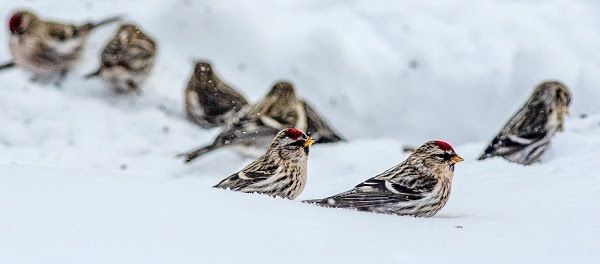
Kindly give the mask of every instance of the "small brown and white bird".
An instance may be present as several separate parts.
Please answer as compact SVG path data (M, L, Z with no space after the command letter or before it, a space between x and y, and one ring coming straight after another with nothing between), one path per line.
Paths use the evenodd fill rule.
M102 77L106 82L110 83L116 93L122 93L135 92L141 94L140 85L147 79L154 64L156 53L156 43L136 26L129 24L124 24L118 30L116 34L113 38L105 47L101 55L101 64L98 70L85 76L88 78L98 76Z
M310 138L303 132L294 128L287 128L277 133L266 153L240 171L226 178L214 187L249 193L258 193L286 198L291 200L296 198L303 191L307 178L307 162L310 145L314 143L314 140Z
M119 21L119 17L109 18L96 23L87 23L83 25L73 25L41 20L34 13L27 11L17 11L11 17L9 21L9 28L10 32L9 45L12 56L13 65L33 73L32 81L48 82L55 81L56 86L60 85L68 73L74 66L81 56L85 43L91 31L100 26Z
M213 143L209 145L179 156L185 157L185 163L189 162L198 157L217 149L225 147L232 147L239 151L252 155L259 151L263 151L273 139L274 136L282 129L290 127L294 127L300 130L305 130L307 125L306 116L302 102L296 96L293 86L287 82L278 82L272 88L266 96L259 102L252 106L247 106L238 112L229 126L221 133L217 137Z
M531 96L518 112L509 120L498 134L493 139L478 160L486 159L492 157L499 156L509 161L525 165L529 165L538 160L547 148L556 132L563 130L563 123L564 117L568 112L568 108L571 101L571 93L565 85L559 82L551 81L543 83L536 87Z
M212 67L208 62L198 61L196 63L194 71L187 85L185 93L185 108L188 119L189 119L203 128L211 128L225 126L243 106L248 105L248 101L238 92L220 80L220 79L214 72Z
M369 212L400 215L408 215L420 217L432 217L443 207L449 199L454 172L454 164L463 160L447 142L437 140L427 142L418 148L403 162L374 177L369 179L350 190L324 199L311 200L303 201L326 207L346 208Z

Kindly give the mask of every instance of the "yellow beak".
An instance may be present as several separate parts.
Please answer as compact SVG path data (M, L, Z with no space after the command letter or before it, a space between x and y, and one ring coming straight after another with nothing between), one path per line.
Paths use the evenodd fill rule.
M315 141L314 139L310 138L306 140L304 144L304 147L308 147L312 145Z
M464 159L457 155L455 155L451 157L450 160L451 162L456 163L463 161Z

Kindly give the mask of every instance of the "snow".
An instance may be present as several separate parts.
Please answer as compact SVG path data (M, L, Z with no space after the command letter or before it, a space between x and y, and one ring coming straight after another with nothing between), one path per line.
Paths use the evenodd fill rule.
M590 1L408 1L283 1L274 3L241 1L61 1L1 1L0 18L8 19L12 11L25 6L37 11L43 17L77 22L121 13L157 39L159 54L156 67L141 96L116 96L99 80L85 81L80 77L96 68L100 50L116 29L116 24L98 30L91 38L83 60L61 89L29 83L28 75L18 70L0 72L0 211L0 263L236 263L358 263L418 261L428 263L525 262L529 263L600 262L600 133L599 78L600 4ZM350 141L340 145L313 146L309 159L308 183L303 194L295 201L217 190L210 187L253 160L228 151L219 151L187 166L174 155L210 141L219 131L203 130L185 120L183 112L183 89L196 58L211 59L216 72L252 100L260 98L277 79L293 80L299 94L313 104ZM449 204L433 219L381 215L323 208L301 203L302 199L318 198L344 191L407 158L403 145L417 146L430 139L448 140L466 161L457 165ZM558 135L540 163L525 167L498 159L475 162L485 144L522 103L537 84L546 79L562 79L575 95L565 132ZM9 58L7 31L0 35L0 58Z

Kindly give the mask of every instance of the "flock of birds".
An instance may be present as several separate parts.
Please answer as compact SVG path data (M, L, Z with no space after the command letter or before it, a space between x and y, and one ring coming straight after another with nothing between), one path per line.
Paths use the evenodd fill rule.
M314 143L336 143L344 140L308 103L296 96L293 85L284 81L276 82L263 99L251 105L240 93L219 79L208 62L199 61L196 65L185 91L185 109L188 119L204 129L218 128L222 130L213 143L180 155L187 163L216 149L231 148L249 153L265 153L238 172L221 181L214 187L249 193L258 193L290 199L294 199L303 191L307 177L307 163L310 146ZM403 162L345 192L325 198L304 201L327 207L346 208L377 213L431 217L443 208L449 198L455 165L463 160L448 143L435 139L420 146ZM87 37L96 27L120 21L119 17L109 18L96 23L73 25L42 20L30 11L17 11L9 19L11 61L1 66L0 71L15 67L33 73L32 81L60 85L81 56ZM528 100L509 120L484 151L479 160L498 156L512 162L527 165L535 163L548 147L555 133L563 129L563 121L571 101L571 93L564 84L554 81L546 81L537 86ZM100 68L84 77L101 77L118 93L139 93L144 80L149 76L155 60L156 42L134 25L124 23L102 51Z

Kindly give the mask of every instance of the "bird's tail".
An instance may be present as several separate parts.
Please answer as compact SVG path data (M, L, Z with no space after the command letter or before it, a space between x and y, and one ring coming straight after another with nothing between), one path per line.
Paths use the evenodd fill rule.
M0 71L12 68L16 66L15 62L14 61L10 61L10 62L0 65Z
M100 75L102 69L100 67L99 69L93 72L89 73L85 75L84 76L85 79L89 79L93 77L95 77L99 75Z
M312 199L310 200L304 200L301 202L305 203L321 205L327 205L328 203L327 204L327 199Z
M92 29L95 28L109 24L116 22L121 21L122 17L120 16L112 16L114 17L107 18L95 23L92 23Z
M212 151L220 148L221 146L216 144L212 144L207 146L199 148L193 151L185 153L179 154L175 157L183 157L185 158L184 163L188 163L197 158Z
M85 32L88 32L98 27L99 27L116 22L121 21L122 17L120 16L115 16L96 22L89 22L82 26L80 29L82 28Z

